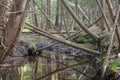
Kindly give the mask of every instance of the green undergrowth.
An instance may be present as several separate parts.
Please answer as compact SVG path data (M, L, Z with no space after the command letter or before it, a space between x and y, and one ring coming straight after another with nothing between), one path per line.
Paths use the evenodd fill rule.
M90 59L86 57L82 56L76 56L75 59L76 61L83 62L90 61Z
M76 37L74 39L75 42L78 43L84 44L85 43L89 43L90 41L88 38L88 36L81 34Z
M109 73L116 73L117 74L118 73L118 69L120 66L120 58L118 57L114 57L116 58L109 59L110 63L107 70ZM116 49L111 51L111 57L113 55L114 56L118 54L120 52Z
M109 72L113 73L117 73L117 69L120 65L120 63L118 59L116 59L109 65L108 70Z

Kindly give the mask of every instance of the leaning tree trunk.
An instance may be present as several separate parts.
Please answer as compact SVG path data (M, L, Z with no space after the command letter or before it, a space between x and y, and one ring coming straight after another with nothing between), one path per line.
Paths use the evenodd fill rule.
M13 4L12 8L10 12L10 16L5 29L3 34L1 35L5 36L2 38L4 39L3 42L4 40L3 44L7 47L4 47L0 48L0 63L1 63L13 48L14 46L14 44L18 38L19 34L21 30L22 25L24 21L25 15L25 10L26 10L28 5L30 1L31 0L13 0Z

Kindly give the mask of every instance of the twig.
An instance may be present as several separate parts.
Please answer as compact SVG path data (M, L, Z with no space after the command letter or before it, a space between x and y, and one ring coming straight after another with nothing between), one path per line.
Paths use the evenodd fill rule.
M87 71L88 67L87 65L83 72L84 73ZM83 75L81 74L78 79L80 80Z

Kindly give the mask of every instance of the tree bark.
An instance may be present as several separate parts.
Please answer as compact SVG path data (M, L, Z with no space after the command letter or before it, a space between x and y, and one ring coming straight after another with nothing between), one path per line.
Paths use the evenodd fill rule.
M3 32L6 24L5 25L6 22L6 20L5 17L6 19L5 14L7 10L7 6L6 8L7 4L7 0L0 0L0 36Z
M49 19L50 19L51 12L50 11L51 7L50 2L51 4L51 0L47 0L46 5L46 13ZM45 28L47 32L49 30L50 26L50 22L47 18L46 21L46 28Z
M21 30L21 28L23 24L25 16L25 11L28 7L30 0L13 0L13 4L14 4L12 7L11 11L10 12L10 16L8 21L7 24L6 28L3 34L4 36L4 46L5 44L6 48L1 48L0 51L0 63L1 63L13 48L15 43L17 40L19 36L19 34Z

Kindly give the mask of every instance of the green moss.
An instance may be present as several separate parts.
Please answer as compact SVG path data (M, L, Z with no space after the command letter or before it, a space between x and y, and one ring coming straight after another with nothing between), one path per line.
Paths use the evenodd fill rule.
M117 49L111 51L112 54L116 54L119 53L119 50Z
M85 62L91 60L86 57L80 56L76 56L75 59L76 60L80 62Z
M75 42L78 43L84 43L82 44L87 43L89 43L91 41L84 35L80 35L75 38L74 39Z

